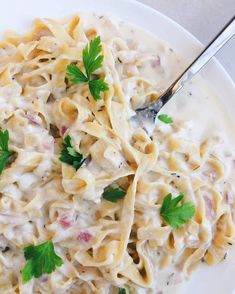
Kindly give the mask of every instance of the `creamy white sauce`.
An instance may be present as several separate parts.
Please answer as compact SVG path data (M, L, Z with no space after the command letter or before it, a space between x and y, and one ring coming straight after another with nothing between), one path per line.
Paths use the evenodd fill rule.
M118 62L122 63L127 75L131 72L130 76L143 78L152 83L155 91L161 94L186 66L186 62L171 48L143 30L121 21L88 14L82 17L86 31L94 27L107 46L111 39L119 37L124 46L123 52L118 52L118 60L115 69L119 70ZM234 168L231 162L231 146L235 140L233 135L235 128L226 111L223 101L219 99L200 77L196 77L162 109L162 113L166 113L174 119L175 125L184 124L184 128L176 134L198 144L206 139L222 137L223 150L228 149L228 156L224 163L230 171ZM149 252L145 251L150 258L153 266L155 275L150 289L144 289L140 287L130 290L130 294L176 294L182 292L184 278L182 273L177 267L177 262L182 256L177 255L172 263L163 270L159 269L160 259L165 252L161 247L158 252L152 248L146 246ZM38 151L47 154L47 159L54 154L54 149L49 147L56 144L49 135L48 132L42 131L42 120L27 108L27 104L17 102L17 106L28 110L27 115L28 123L26 128L11 130L11 139L20 147L24 144L23 139L27 138L28 151ZM66 222L71 221L72 224L78 222L80 230L93 225L95 218L96 211L99 207L100 196L103 188L98 191L90 190L86 200L77 198L74 204L63 207L65 211L69 209L69 213L62 214L62 219L66 228ZM5 188L2 192L14 194L14 199L21 199L23 194L29 202L33 185L40 181L45 181L50 174L51 164L48 160L43 162L34 170L34 174L24 173L14 174L18 182L18 187L13 183ZM125 164L125 158L114 149L110 147L104 151L104 157L99 164L100 154L94 152L92 162L85 172L91 176L102 175L107 167L108 173L113 169ZM42 188L38 189L39 194L35 197L37 201L28 204L26 210L31 206L35 213L40 210L44 202L58 199L57 190L61 188L58 179L53 182L49 182ZM74 238L78 231L58 231L54 241L59 242L65 240L70 236ZM32 231L31 224L22 229L24 242L31 243ZM157 120L157 128L164 130L167 138L174 128ZM132 86L130 82L123 91L126 100L130 99L129 91ZM143 210L142 214L156 216L156 211L148 210ZM208 221L203 228L210 233L213 229ZM188 241L182 235L179 239L180 246ZM164 149L165 136L159 143L159 149ZM3 223L8 221L9 215L5 214L1 216ZM61 98L60 89L54 89L54 95ZM49 229L54 229L61 224L57 222L50 225ZM117 288L112 286L108 293L117 293ZM9 238L14 239L13 230L8 232ZM17 223L19 215L15 213L13 221ZM137 107L141 101L137 97L134 102ZM91 229L92 233L96 234L100 227ZM132 116L134 112L131 108L128 113L128 118ZM24 153L18 161L25 162ZM18 110L18 116L24 117L24 113ZM135 58L138 62L138 71L135 67ZM89 195L98 196L97 200L89 197ZM71 128L71 134L73 134L76 130ZM210 243L212 234L208 234ZM40 195L47 195L47 200ZM76 215L75 211L79 211L80 215ZM158 164L161 168L161 158ZM115 50L111 45L110 50ZM46 93L40 92L40 96ZM42 141L46 144L38 144ZM76 245L78 240L76 236Z
M224 146L231 150L231 145L235 144L235 125L226 109L224 98L219 98L201 77L197 75L177 94L162 108L161 113L165 113L172 117L174 121L189 121L190 136L189 140L198 142L202 142L206 139L218 136L222 138ZM142 67L139 69L140 75L155 84L155 88L161 92L168 87L187 66L187 62L170 47L159 40L156 37L140 28L116 19L111 20L105 16L98 17L94 14L93 17L87 16L87 27L90 23L94 28L94 21L96 29L104 40L110 39L114 34L127 41L130 48L144 53L148 53L150 57L149 62L144 62ZM173 272L179 274L176 269L171 266L165 270L159 272L154 282L154 290L136 289L134 293L142 294L146 293L159 294L173 294L182 293L185 284L176 280L169 283L169 278ZM231 166L230 159L228 156L228 162L224 163ZM162 124L158 119L156 121L157 126ZM156 267L158 266L156 260Z

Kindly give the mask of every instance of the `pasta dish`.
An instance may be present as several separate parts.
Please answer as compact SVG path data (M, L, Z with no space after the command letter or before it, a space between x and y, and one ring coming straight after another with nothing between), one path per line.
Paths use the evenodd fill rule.
M234 193L232 183L234 179L234 153L221 135L209 133L194 137L195 126L188 120L180 119L166 109L158 116L153 134L143 127L134 128L131 122L137 108L154 100L184 66L184 61L168 45L144 35L140 43L138 30L121 22L117 23L104 16L94 15L87 19L76 15L61 22L51 19L36 19L29 34L23 35L7 31L0 45L0 202L0 293L20 293L24 294L39 293L78 293L144 293L176 293L176 287L189 278L192 272L201 261L213 265L223 261L234 240ZM195 100L194 91L188 91L181 94ZM123 36L122 31L128 32L128 37ZM183 104L180 111L184 112Z

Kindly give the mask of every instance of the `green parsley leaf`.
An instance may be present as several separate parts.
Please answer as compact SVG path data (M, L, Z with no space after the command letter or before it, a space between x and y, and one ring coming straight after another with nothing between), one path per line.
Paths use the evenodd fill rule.
M33 277L38 278L44 274L51 274L55 269L63 264L63 261L60 257L56 255L52 241L47 241L47 242L40 244L36 246L31 245L24 248L24 255L26 260L28 260L28 261L22 271L22 277L23 283L26 283L33 278Z
M109 88L107 83L100 79L96 80L89 81L89 88L92 95L96 101L102 99L100 95L100 93L108 90Z
M0 130L0 175L2 174L3 170L8 162L11 156L14 155L14 152L9 151L8 146L9 138L9 134L8 130L4 131Z
M90 81L91 75L92 73L102 66L104 58L104 56L100 54L102 49L100 35L93 40L91 40L89 44L83 49L83 62L86 72L88 78Z
M102 195L104 199L107 199L105 200L115 203L117 203L119 199L120 200L124 198L126 194L126 192L120 188L116 188L110 187L106 188Z
M67 66L67 70L66 72L70 79L73 84L84 83L88 83L91 94L96 101L101 99L101 92L107 91L109 89L108 84L101 79L92 80L92 74L103 65L104 56L100 53L102 49L100 35L93 40L91 40L89 44L83 49L83 62L85 69L86 74L82 72L82 71L78 66L71 64Z
M127 293L125 288L119 288L119 290L118 294L126 294Z
M172 198L172 194L171 193L167 195L166 195L163 202L160 212L160 214L167 223L174 228L178 229L182 227L184 223L185 223L192 218L195 213L195 207L192 202L187 202L181 205L177 205L183 200L184 196L185 195L180 195L174 198Z
M63 148L60 155L60 161L61 161L70 165L71 165L77 170L80 168L86 159L83 155L77 152L72 145L72 139L68 134L64 139Z
M158 119L166 124L170 124L174 122L173 121L171 117L170 117L166 114L160 114L162 115L158 115Z
M72 83L75 84L80 83L84 83L88 82L88 79L80 69L79 67L73 64L71 64L67 66L67 74L70 78Z

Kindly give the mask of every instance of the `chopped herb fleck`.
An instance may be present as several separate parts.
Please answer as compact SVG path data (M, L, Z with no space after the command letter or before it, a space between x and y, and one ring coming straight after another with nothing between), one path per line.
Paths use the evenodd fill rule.
M4 131L0 130L0 175L1 175L5 167L9 161L11 157L15 154L15 152L9 151L8 142L9 144L9 134L8 130Z
M52 241L47 241L47 242L40 244L36 246L31 245L27 247L24 248L24 254L27 261L27 262L25 266L22 271L22 277L23 283L26 283L32 279L33 277L38 278L44 274L49 274L56 270L55 269L63 264L63 260L57 255L56 255Z
M119 290L118 294L126 294L127 293L125 288L119 288Z
M158 119L166 124L170 124L174 122L173 121L171 117L170 117L166 114L160 114L162 115L158 115Z
M72 138L68 135L67 135L64 140L63 147L59 160L63 162L73 166L77 171L82 165L85 161L87 159L83 156L84 155L77 152L72 145Z
M185 195L180 195L174 198L173 198L171 193L166 196L165 196L160 212L160 214L165 221L171 226L174 228L178 229L182 227L184 223L185 223L192 218L195 213L195 207L191 202L187 202L181 205L177 205L183 200L184 196Z
M77 66L73 64L67 65L67 74L73 84L86 83L88 84L90 92L93 97L96 101L101 99L101 92L105 92L109 89L108 85L104 80L100 79L92 79L92 74L98 69L102 67L104 58L104 55L101 54L101 49L102 49L100 36L98 36L87 45L83 50L83 62L85 69L85 73Z
M116 203L120 200L124 198L126 194L126 192L119 187L117 188L110 187L106 188L102 196L104 196L102 197L108 201L115 203Z

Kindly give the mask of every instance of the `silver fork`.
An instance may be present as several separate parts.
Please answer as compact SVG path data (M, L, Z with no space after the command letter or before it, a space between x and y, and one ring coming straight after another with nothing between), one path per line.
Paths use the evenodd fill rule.
M212 57L235 35L235 15L229 22L218 34L209 44L190 65L186 69L167 89L158 99L149 105L142 108L136 109L136 115L133 117L135 122L136 123L146 129L147 129L150 134L154 128L154 124L156 120L156 117L161 108L178 92L182 89L187 82L191 80L193 76L199 72L203 66L205 66Z

